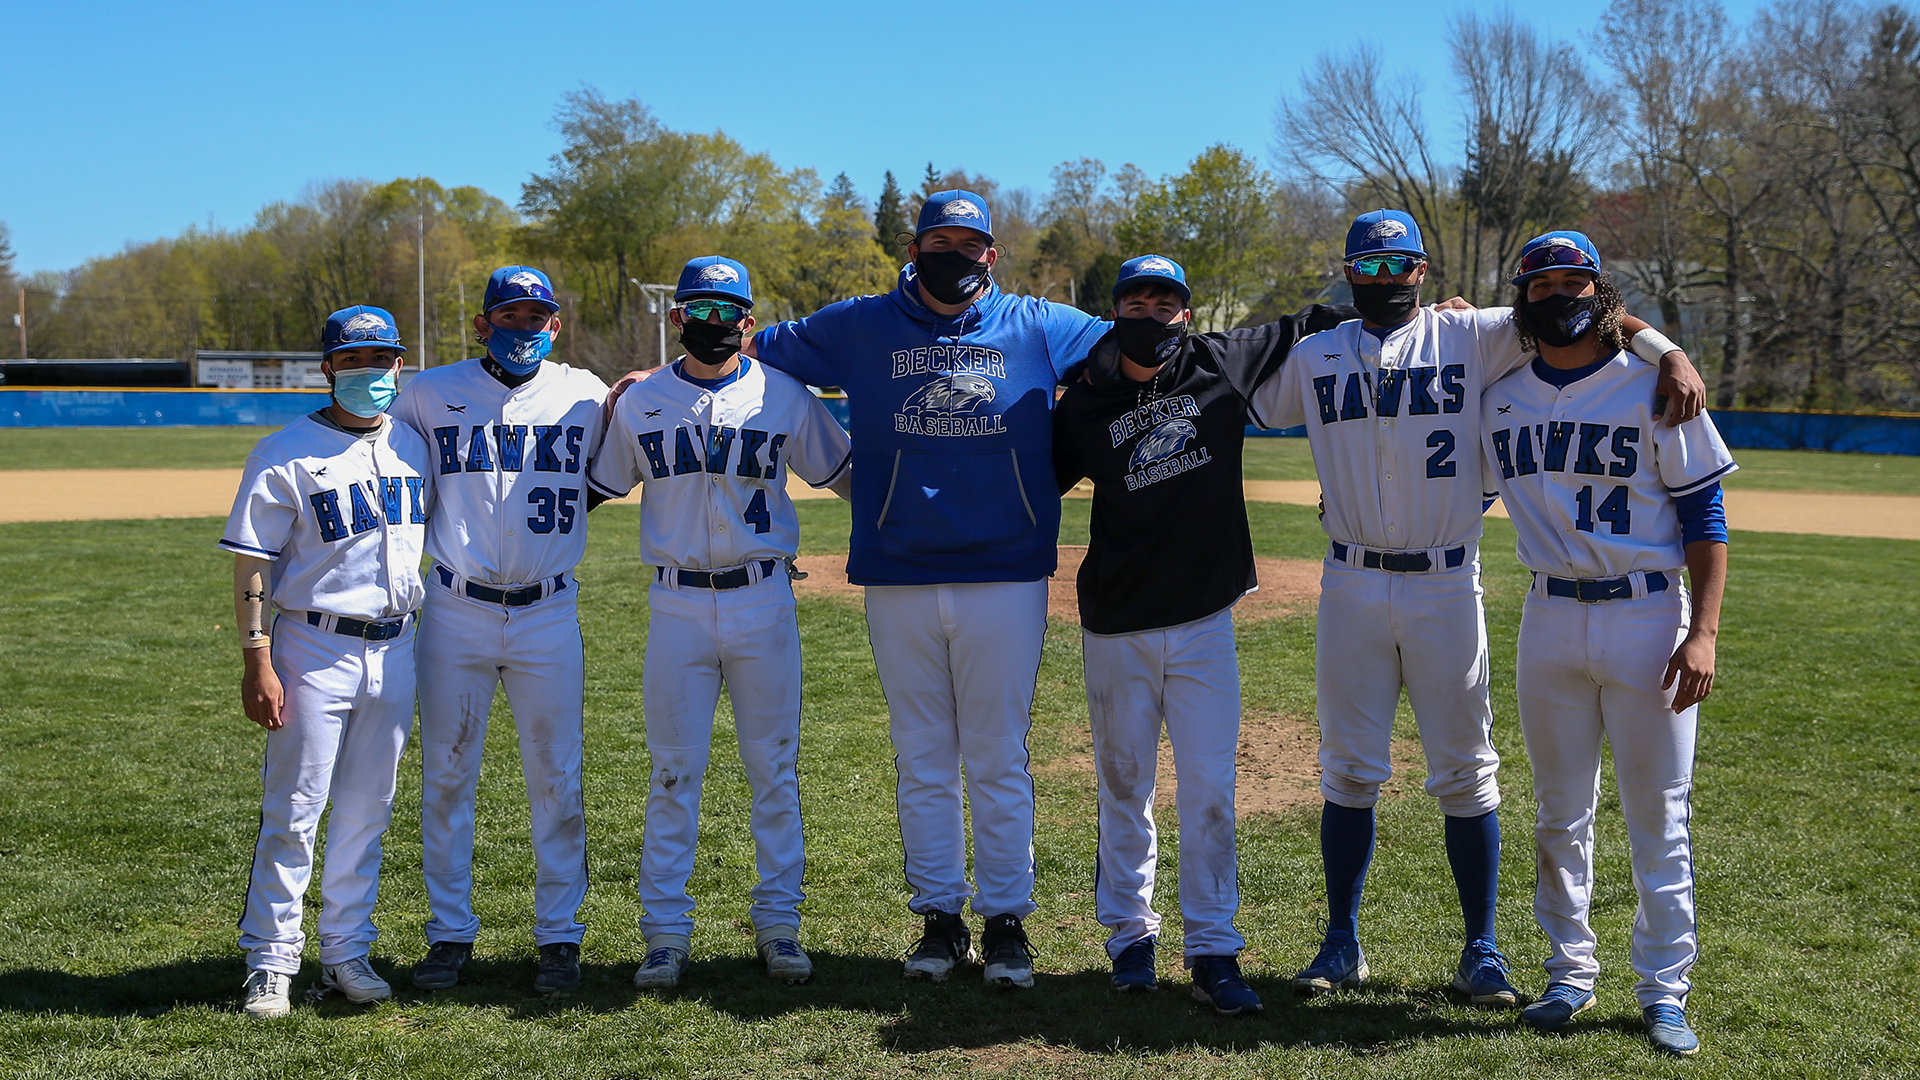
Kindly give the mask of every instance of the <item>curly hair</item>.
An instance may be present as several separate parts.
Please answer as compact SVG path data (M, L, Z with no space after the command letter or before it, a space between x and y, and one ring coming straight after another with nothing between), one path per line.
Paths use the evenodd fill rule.
M1614 284L1611 273L1603 273L1596 281L1595 334L1602 346L1617 351L1627 348L1629 340L1623 329L1623 319L1626 313L1624 299ZM1515 312L1514 325L1523 349L1537 353L1539 346L1523 314L1528 285L1523 283L1513 287L1512 305Z

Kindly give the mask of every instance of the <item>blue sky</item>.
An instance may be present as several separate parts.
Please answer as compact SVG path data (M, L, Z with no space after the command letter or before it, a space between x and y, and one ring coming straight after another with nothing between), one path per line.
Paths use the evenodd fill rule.
M514 203L528 174L543 168L558 141L548 122L562 93L589 83L611 97L638 96L675 130L721 130L786 166L848 173L869 199L890 167L911 187L929 160L1044 192L1052 165L1080 155L1138 164L1154 176L1177 171L1202 148L1223 140L1266 157L1276 102L1318 53L1374 42L1388 64L1423 78L1432 121L1455 117L1444 37L1450 13L1500 10L1497 4L1090 3L976 2L936 6L893 3L582 3L504 7L470 3L92 3L14 4L3 43L9 99L0 128L0 219L10 226L21 270L58 269L196 224L242 227L265 202L296 197L311 181L427 175L449 185L474 184ZM1540 31L1566 39L1591 29L1598 3L1522 9ZM1730 14L1744 22L1754 0L1731 0Z

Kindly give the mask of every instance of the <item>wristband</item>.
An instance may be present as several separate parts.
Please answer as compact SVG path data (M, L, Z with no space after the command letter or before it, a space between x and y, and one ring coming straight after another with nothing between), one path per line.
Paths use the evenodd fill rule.
M1628 347L1636 356L1646 361L1657 365L1667 353L1680 350L1680 347L1655 328L1649 327L1635 334Z

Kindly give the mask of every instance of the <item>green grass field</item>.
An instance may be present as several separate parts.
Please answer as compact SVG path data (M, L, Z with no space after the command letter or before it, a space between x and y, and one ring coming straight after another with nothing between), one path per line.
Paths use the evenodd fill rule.
M235 1010L242 969L234 932L257 821L262 734L240 716L227 558L213 548L218 520L0 525L0 1039L0 1077L535 1077L1016 1075L1073 1077L1904 1076L1920 1073L1920 688L1920 591L1912 574L1920 543L1736 533L1716 695L1705 708L1694 803L1703 951L1690 1013L1707 1046L1685 1064L1655 1057L1640 1038L1626 954L1634 900L1617 802L1603 800L1596 919L1602 943L1601 1003L1564 1039L1521 1031L1513 1016L1464 1008L1445 988L1461 940L1436 807L1420 793L1382 803L1380 844L1362 920L1374 983L1325 1000L1297 1001L1283 980L1312 955L1323 910L1313 809L1243 819L1239 829L1248 974L1269 1005L1256 1019L1221 1019L1188 1003L1183 978L1156 995L1112 996L1092 907L1093 779L1059 764L1086 742L1077 632L1058 626L1048 634L1031 739L1038 779L1038 987L1028 994L990 993L972 977L933 987L902 982L897 959L918 929L905 913L884 708L858 608L811 598L801 604L807 689L801 781L810 844L804 936L819 973L809 987L773 985L756 969L745 915L752 868L744 777L722 717L702 821L695 965L677 994L638 996L627 981L640 958L633 887L648 766L638 699L647 612L630 507L598 509L580 579L588 656L586 785L592 867L583 991L559 1002L532 995L531 856L512 725L497 707L479 796L478 903L485 926L467 984L437 996L406 989L406 967L423 952L418 753L409 750L387 852L374 965L396 983L396 1000L366 1010L328 1001L282 1021L250 1022ZM1507 838L1499 929L1522 990L1540 990L1544 942L1530 915L1532 799L1510 682L1523 583L1507 522L1493 520L1485 547ZM1240 654L1249 712L1312 716L1312 616L1243 625ZM1315 559L1322 543L1311 509L1267 504L1250 507L1261 554ZM195 460L155 432L100 448L100 464L238 464L194 432ZM842 503L802 504L806 549L844 550L848 519ZM1176 943L1177 850L1171 813L1163 815L1162 904ZM1062 541L1085 542L1087 502L1068 501Z

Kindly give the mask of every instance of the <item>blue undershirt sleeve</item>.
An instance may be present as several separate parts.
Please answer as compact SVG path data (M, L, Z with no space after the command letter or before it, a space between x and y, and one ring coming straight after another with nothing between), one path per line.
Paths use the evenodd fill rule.
M1724 510L1721 484L1713 483L1697 491L1674 498L1683 536L1683 545L1701 541L1728 542L1728 533Z

